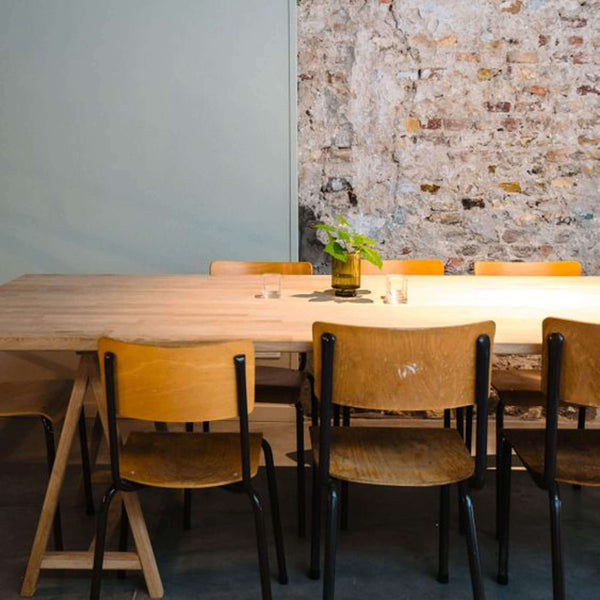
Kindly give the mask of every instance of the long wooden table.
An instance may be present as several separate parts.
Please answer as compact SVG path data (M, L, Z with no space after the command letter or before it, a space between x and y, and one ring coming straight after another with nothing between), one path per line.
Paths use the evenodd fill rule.
M282 298L266 300L261 297L262 278L258 276L237 277L188 275L123 276L117 275L27 275L0 286L0 350L29 351L71 350L82 354L21 591L22 596L33 596L41 569L92 568L92 549L78 552L48 552L47 546L67 463L86 389L92 387L104 425L106 420L95 353L98 338L107 335L133 341L164 343L247 338L254 341L258 351L311 351L311 325L316 320L389 327L421 327L447 325L491 319L497 324L494 352L498 354L533 354L541 351L541 321L548 315L600 323L600 277L408 277L408 304L391 306L384 302L384 276L363 277L363 287L356 299L337 299L329 288L329 276L291 276L282 278ZM107 552L103 568L142 569L150 597L162 597L163 589L137 495L132 493L123 496L136 546L136 552Z

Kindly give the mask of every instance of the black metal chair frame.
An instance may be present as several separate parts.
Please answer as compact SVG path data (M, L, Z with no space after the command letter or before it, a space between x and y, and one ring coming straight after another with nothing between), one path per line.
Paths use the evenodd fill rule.
M329 473L330 433L332 409L333 360L336 337L328 332L321 336L322 359L319 431L320 441L318 470L313 463L312 526L310 567L309 576L314 579L320 578L320 547L322 490L327 492L323 600L333 600L334 594L339 501L338 482ZM458 483L460 505L465 521L467 548L471 577L473 596L475 600L485 600L485 594L482 577L473 506L469 489L481 489L484 485L487 457L487 410L489 383L490 341L488 335L480 335L476 342L476 383L475 400L477 411L475 472L470 480ZM440 486L440 521L438 582L448 583L449 532L449 485ZM449 412L445 411L444 426L450 426ZM349 426L349 412L344 411L344 418ZM460 434L460 425L463 421L457 416L457 426ZM346 520L347 524L347 506L346 502Z
M304 538L306 531L306 486L305 463L304 420L304 407L300 398L294 405L296 413L296 453L297 465L296 469L297 479L297 525L298 537ZM192 490L184 490L184 512L183 525L185 530L191 529L191 496ZM298 371L304 372L307 364L307 353L303 352L299 353L300 363L298 367ZM194 432L194 424L189 422L186 425L186 432ZM205 433L210 431L210 422L203 422L203 431ZM309 379L312 391L314 382L309 374ZM314 396L313 392L310 396Z
M120 477L119 450L120 445L117 426L115 374L116 356L112 353L106 353L104 357L107 408L112 482L104 495L98 517L90 599L98 600L100 595L102 571L108 515L110 504L117 492L125 493L138 491L149 486L129 481ZM246 493L250 500L254 515L257 540L258 558L261 584L262 600L272 600L270 576L264 512L261 499L252 484L249 450L249 434L246 383L246 355L236 355L234 359L239 417L239 427L241 447L242 482L222 487L230 491ZM278 567L278 581L282 584L288 583L277 487L272 449L266 440L262 438L262 448L265 459ZM128 525L127 519L123 516L121 523L119 549L126 552Z
M560 333L551 333L546 339L548 358L544 466L543 475L537 476L530 471L532 478L539 488L548 492L550 518L552 561L553 593L554 600L562 600L566 597L562 547L560 529L560 517L561 503L556 473L558 430L558 410L560 394L560 377L562 350L564 339ZM512 446L502 433L501 452L500 502L498 506L499 538L499 561L497 582L504 585L508 583L508 556Z

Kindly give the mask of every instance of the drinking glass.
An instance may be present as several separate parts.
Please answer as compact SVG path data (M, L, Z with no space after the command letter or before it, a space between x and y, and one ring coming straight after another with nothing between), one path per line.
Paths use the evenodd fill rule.
M386 278L386 301L390 304L402 304L407 303L407 276L389 275Z
M263 298L270 299L276 299L280 298L281 294L281 274L264 274L262 278L263 286L262 294Z

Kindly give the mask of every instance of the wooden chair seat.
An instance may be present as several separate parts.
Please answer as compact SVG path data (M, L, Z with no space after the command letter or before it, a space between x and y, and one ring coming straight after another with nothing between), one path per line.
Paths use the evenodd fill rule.
M494 370L492 374L492 385L496 390L503 403L508 406L536 406L545 405L545 397L541 390L542 384L541 380L542 378L541 371L532 369L514 370Z
M37 381L7 382L0 384L0 417L34 417L45 418L54 423L60 422L64 417L73 384L73 380L41 380Z
M563 430L558 430L556 481L570 484L592 486L600 486L600 430ZM541 478L544 468L545 430L507 429L502 432L535 480Z
M176 488L202 488L222 486L242 481L242 472L240 438L239 433L211 433L207 434L175 432L131 432L120 453L120 475L130 481L155 487ZM250 473L252 478L257 474L260 457L262 434L250 434L249 439Z
M474 472L474 462L467 450L464 442L455 429L363 427L333 427L330 431L330 472L331 476L344 481L378 485L403 486L436 486L450 484L468 479ZM311 427L311 435L314 459L318 462L319 450L319 427Z
M255 390L256 398L256 402L267 402L281 404L294 404L298 400L304 379L304 375L301 371L285 368L266 366L258 366L256 369L256 386Z

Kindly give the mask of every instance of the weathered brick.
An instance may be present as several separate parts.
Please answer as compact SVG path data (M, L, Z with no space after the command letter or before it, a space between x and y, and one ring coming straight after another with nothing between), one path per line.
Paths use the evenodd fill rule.
M543 46L547 45L548 41L548 37L546 35L540 34L538 36L538 46L542 47Z
M516 119L512 118L507 118L502 121L503 126L506 130L511 132L515 131L518 127L518 123Z
M492 70L493 69L485 68L479 68L478 71L477 75L479 80L488 80L492 78L494 74Z
M520 183L518 182L503 182L498 184L498 187L505 191L509 193L522 193L522 189Z
M584 28L587 24L587 19L585 18L569 16L565 16L561 15L561 20L566 23L572 27L577 28Z
M568 39L568 43L572 45L582 45L583 43L583 38L579 36L570 36Z
M558 188L573 188L576 183L575 177L560 177L552 180L551 183L552 186Z
M461 119L456 119L444 118L443 121L443 126L444 130L449 131L462 131L465 127L465 121Z
M488 112L510 112L511 108L511 103L507 101L491 102L488 101L483 104Z
M546 88L539 86L530 86L527 90L530 94L542 97L544 97L548 94L548 90Z
M582 85L577 88L577 93L580 95L584 96L590 94L600 95L600 89L592 87L593 86L587 85Z
M438 118L433 118L435 119L429 119L425 127L426 129L433 130L441 129L442 125L442 119Z
M456 60L460 62L473 62L475 63L480 62L480 57L479 53L473 52L457 52L455 56Z
M532 64L538 62L538 55L536 51L512 51L507 54L507 62L512 63Z
M421 129L421 125L419 120L415 118L406 118L405 121L405 130L410 133L416 133L420 131Z
M440 188L440 186L436 184L432 184L426 183L425 184L421 184L420 187L421 191L426 192L432 194L434 194L438 192Z
M502 5L501 12L514 14L518 14L521 10L522 6L522 0L515 0L512 2L504 2Z
M585 136L581 135L578 138L578 143L583 145L586 144L600 144L600 137L589 138Z

